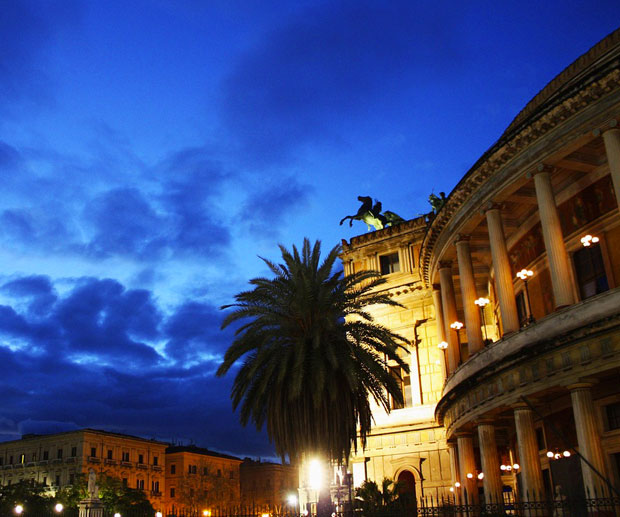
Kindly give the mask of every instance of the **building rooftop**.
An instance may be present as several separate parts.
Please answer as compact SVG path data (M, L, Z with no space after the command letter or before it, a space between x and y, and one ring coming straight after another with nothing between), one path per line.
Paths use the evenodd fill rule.
M166 454L178 453L185 452L207 456L215 457L239 461L239 462L243 461L239 458L234 456L212 451L208 449L199 447L194 445L176 445L174 446L169 446L166 450Z

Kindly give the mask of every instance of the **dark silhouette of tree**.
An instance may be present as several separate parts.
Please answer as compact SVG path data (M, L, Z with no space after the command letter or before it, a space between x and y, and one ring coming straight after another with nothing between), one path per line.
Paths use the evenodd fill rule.
M251 420L259 430L264 425L279 455L297 460L305 453L315 453L340 463L348 458L359 434L360 443L364 446L371 427L371 397L389 412L388 395L402 402L400 387L386 369L386 360L394 360L408 372L408 368L398 355L398 348L407 343L404 339L374 321L367 308L374 305L400 306L384 292L375 289L386 281L375 271L358 272L345 277L340 270L333 270L341 248L333 248L322 263L319 240L313 246L305 238L301 254L294 245L291 253L280 245L283 263L279 264L263 259L273 274L274 278L256 278L251 280L252 289L235 295L236 302L221 308L235 308L223 322L222 328L240 322L234 340L217 372L219 376L228 372L237 360L244 358L234 382L231 396L234 408L240 407L240 420L244 426Z

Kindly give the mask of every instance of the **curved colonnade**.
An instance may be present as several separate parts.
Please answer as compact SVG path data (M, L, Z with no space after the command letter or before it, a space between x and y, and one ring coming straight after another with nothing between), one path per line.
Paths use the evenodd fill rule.
M428 228L420 253L420 270L426 286L433 289L438 341L444 342L446 380L435 416L445 428L451 457L453 486L477 498L480 491L488 501L495 501L513 490L528 498L552 494L559 484L564 491L583 488L586 494L606 492L610 484L620 486L620 154L620 30L615 31L561 73L525 107L494 146L474 166L458 184ZM575 458L578 451L592 466ZM580 470L581 476L567 476Z

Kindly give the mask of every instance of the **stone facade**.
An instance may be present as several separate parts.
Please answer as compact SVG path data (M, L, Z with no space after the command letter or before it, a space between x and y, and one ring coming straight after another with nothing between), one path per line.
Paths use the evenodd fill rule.
M389 415L376 407L374 427L365 450L358 449L348 465L356 487L366 478L380 483L384 477L402 480L417 497L451 495L461 499L466 491L468 501L552 497L559 487L562 496L594 496L620 489L620 188L620 33L618 29L563 71L532 100L497 141L461 179L437 214L343 241L342 259L346 275L366 268L382 272L388 282L384 287L404 308L375 308L376 320L403 335L410 343L407 355L412 374L403 385L407 401L406 408L394 408ZM305 488L302 467L301 494Z
M207 510L214 512L234 507L240 505L240 468L241 460L235 457L218 453L202 448L194 446L170 446L166 451L165 457L166 463L166 494L164 499L168 510L186 511L193 512Z
M162 508L163 504L162 497L165 490L165 452L167 444L153 440L89 429L48 435L24 435L22 439L0 443L0 483L4 486L24 480L31 480L48 485L52 491L73 484L78 476L87 474L92 467L98 476L105 475L121 480L130 487L142 489L155 508Z
M244 507L256 509L257 512L263 512L280 514L290 512L294 513L297 502L290 499L291 495L297 496L298 480L298 469L292 465L257 461L245 459L240 467L241 502Z

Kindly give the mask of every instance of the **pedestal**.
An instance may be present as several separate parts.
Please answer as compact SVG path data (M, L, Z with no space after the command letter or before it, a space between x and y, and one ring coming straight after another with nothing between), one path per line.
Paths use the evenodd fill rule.
M79 517L104 517L104 506L100 499L86 499L81 501L78 505L79 511Z

